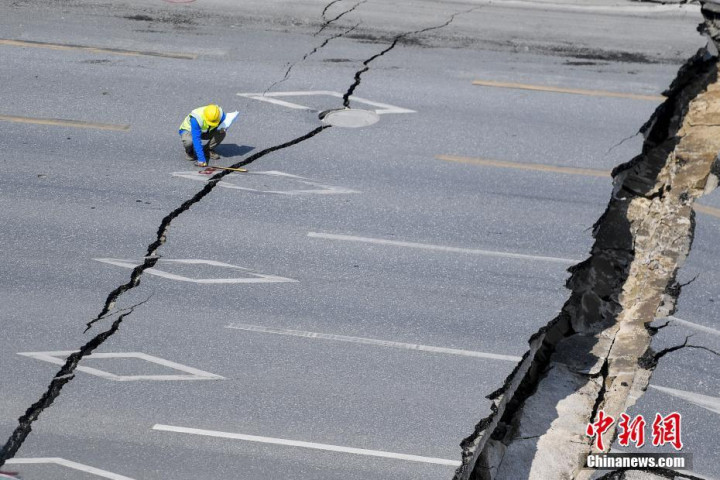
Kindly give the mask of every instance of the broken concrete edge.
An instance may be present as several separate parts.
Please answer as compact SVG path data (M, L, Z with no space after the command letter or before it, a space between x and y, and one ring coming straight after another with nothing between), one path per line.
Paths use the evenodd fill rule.
M634 198L650 208L654 199L660 199L672 189L673 172L665 171L680 141L678 135L689 109L689 104L717 78L717 60L702 49L683 66L668 90L668 98L640 130L646 136L642 154L613 171L615 190L610 204L593 229L593 235L596 239L590 258L568 270L573 274L566 284L574 292L563 308L563 313L532 337L529 349L499 390L488 396L493 401L492 413L476 425L474 433L461 442L463 462L454 475L457 480L467 480L477 473L477 478L494 478L507 449L501 445L486 451L490 442L506 435L497 428L515 427L513 418L523 407L541 381L555 348L561 340L573 334L600 333L600 323L584 332L574 325L573 311L578 312L572 301L582 299L583 280L582 275L589 275L591 264L599 256L607 255L608 247L623 247L617 250L623 259L613 259L619 282L608 282L604 289L615 284L617 292L623 295L623 288L635 260L634 238L624 247L605 238L605 245L601 245L602 230L611 214L614 221L627 214ZM627 345L620 345L613 361L613 378L610 391L605 391L609 373L607 366L615 341L613 336L602 366L602 386L585 422L591 422L600 405L607 403L613 411L623 411L634 403L646 389L652 371L639 366L640 357L650 349L648 339L635 346L645 351L627 351ZM684 192L678 198L681 226L688 231L686 240L669 265L671 271L665 277L661 292L655 295L652 319L666 316L674 310L675 301L680 292L676 279L678 269L689 249L692 238L693 226L691 205L694 198ZM619 297L614 301L606 294L607 298L599 297L613 317L623 314ZM637 335L637 327L620 323L612 333L626 338ZM697 181L705 189L711 166L707 173L701 172ZM688 229L681 219L686 214L690 217ZM640 317L647 317L652 301ZM649 340L649 332L644 329L646 321L641 327ZM637 233L628 222L628 232ZM609 446L615 433L614 429L609 436ZM630 368L631 374L624 373L622 368ZM571 328L563 328L568 318ZM591 449L582 446L587 456ZM606 280L613 280L611 271Z
M504 412L508 410L508 403L512 401L519 402L521 398L514 398L515 393L523 382L530 383L531 369L537 370L540 366L536 359L542 356L548 358L554 343L552 339L564 337L569 327L569 321L565 315L560 314L532 336L529 341L529 348L505 380L502 386L497 390L489 394L486 398L493 401L491 408L491 413L476 424L474 432L463 440L460 445L462 449L462 465L457 469L454 479L459 480L468 480L478 461L478 456L491 436L484 433L493 432L497 427ZM542 354L538 355L541 348L545 350Z

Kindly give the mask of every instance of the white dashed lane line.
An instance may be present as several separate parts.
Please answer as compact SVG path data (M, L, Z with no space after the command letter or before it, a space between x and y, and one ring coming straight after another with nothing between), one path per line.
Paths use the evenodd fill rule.
M304 448L351 454L425 463L456 467L460 466L461 462L454 460L398 453L341 446L285 439L226 432L157 424L152 427L152 429L158 431L181 433L252 442Z
M520 361L521 357L476 351L407 343L367 338L322 333L278 328L273 328L254 325L240 324L235 323L227 326L225 328L245 331L325 340L346 342L367 345L409 350L471 357L514 362Z
M523 260L542 261L572 265L580 261L575 259L545 256L532 255L508 252L474 249L430 244L365 237L347 235L310 232L306 235L311 238L315 238L340 241L364 243L409 248L475 255L509 258Z

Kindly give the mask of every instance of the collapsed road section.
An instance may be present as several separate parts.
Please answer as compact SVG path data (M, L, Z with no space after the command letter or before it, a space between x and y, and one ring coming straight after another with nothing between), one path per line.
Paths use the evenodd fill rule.
M720 150L720 91L716 37L683 66L666 93L667 99L640 130L645 138L641 154L613 170L613 192L608 207L593 228L594 243L589 259L570 268L567 287L572 293L558 316L529 340L530 348L499 390L487 397L493 401L492 413L477 425L474 433L463 441L463 465L456 471L455 480L520 479L590 479L596 472L583 468L587 455L598 452L585 430L601 410L614 418L629 409L644 392L657 363L650 347L653 330L648 324L673 312L680 289L675 277L691 248L694 231L694 200L718 186L716 159ZM704 6L705 28L713 38L717 32L713 14ZM693 477L668 470L650 470L652 478ZM613 425L602 437L607 452L616 432ZM622 471L612 478L625 478Z

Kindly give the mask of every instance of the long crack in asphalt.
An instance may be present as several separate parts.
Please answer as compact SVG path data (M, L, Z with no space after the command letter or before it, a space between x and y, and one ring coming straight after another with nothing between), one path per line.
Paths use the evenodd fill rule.
M155 238L147 247L144 262L132 270L129 281L115 288L106 298L100 313L86 324L85 333L98 322L119 314L109 328L95 336L67 358L66 362L54 377L47 389L38 402L34 403L18 421L18 425L0 451L0 468L8 460L13 458L32 430L32 424L38 419L42 412L51 406L60 394L64 386L74 379L74 372L80 361L99 347L109 338L117 332L125 318L132 314L137 306L144 304L148 299L136 305L111 312L122 295L140 284L141 277L145 271L155 266L161 258L158 254L159 248L165 244L170 226L176 218L187 211L211 192L225 176L231 174L232 170L224 170L212 176L198 192L162 219ZM453 14L449 20L440 25L401 34L397 36L388 48L364 61L362 71L356 72L353 82L343 98L347 99L360 83L360 75L369 70L369 63L393 49L401 38L445 27L449 25L457 15L474 10L478 7L466 11ZM331 125L321 125L306 134L284 143L267 148L245 159L231 165L230 168L242 168L271 153L296 145L309 139L328 129ZM330 6L339 0L335 0L326 6L323 17ZM365 0L355 5L350 11L366 1ZM325 23L330 23L340 18L337 17Z
M113 307L122 294L139 285L141 277L145 271L155 266L160 259L156 252L166 242L168 229L173 221L183 213L189 210L191 206L197 203L210 193L224 177L233 172L229 170L224 170L210 178L203 188L162 219L155 240L148 245L143 263L133 269L129 281L113 290L107 298L101 311L97 317L87 323L85 331L89 330L94 324L106 316ZM231 168L238 168L248 165L269 154L298 144L313 137L330 126L322 125L303 135L287 142L265 149L241 161L231 165Z
M562 478L584 480L591 478L595 471L583 468L587 455L598 452L584 432L599 410L616 419L644 394L659 358L682 348L694 348L719 353L702 346L683 344L655 353L650 348L652 333L646 326L673 313L681 289L676 280L677 271L691 249L694 231L693 202L718 184L712 173L720 147L720 89L717 58L711 49L703 48L681 68L661 104L641 130L645 138L641 154L613 170L614 189L607 209L592 229L595 241L588 259L570 268L566 287L572 292L559 315L529 339L530 348L499 390L487 397L492 400L491 413L477 424L474 433L461 442L463 461L455 475L456 480L523 479L540 480ZM607 450L617 432L614 425L603 437ZM657 469L645 470L663 476L674 472Z
M56 398L61 394L62 388L74 378L74 373L81 359L89 355L117 331L125 318L133 313L136 308L147 302L151 298L125 309L107 330L101 333L88 342L78 351L71 354L52 380L47 390L37 402L27 409L26 413L18 420L19 424L7 441L0 453L0 468L8 459L13 458L32 430L32 423L37 420L40 414L53 403Z
M392 50L397 46L398 42L406 37L444 28L451 24L457 16L469 13L481 7L474 7L470 9L452 14L447 21L442 24L396 35L389 46L380 52L363 61L363 67L355 73L354 81L343 97L343 105L345 108L349 108L350 98L349 98L360 84L362 75L370 69L370 63Z
M332 6L333 5L342 1L344 0L333 0L325 6L321 14L322 19L327 22L327 18L326 15L328 11Z
M296 65L303 62L320 50L327 46L333 40L344 37L351 33L358 28L361 23L357 23L344 31L337 33L327 38L320 44L307 53L299 60L288 65L288 67L282 79L271 84L263 93L263 96L278 85L286 81L289 77L291 72ZM344 16L352 12L368 0L359 1L349 9L342 12L334 18L327 20L326 15L329 8L334 4L343 0L334 0L324 7L321 15L324 21L319 30L312 35L316 37L332 24Z
M62 388L74 378L73 372L82 358L89 355L109 338L117 332L124 319L133 312L135 308L131 308L116 319L108 330L101 332L68 358L65 364L56 375L39 401L32 405L18 421L18 425L0 452L0 467L16 453L32 430L32 423L37 420L42 412L53 404L54 400L60 395ZM155 239L147 248L145 261L133 270L129 281L113 290L106 299L104 307L96 318L87 323L86 332L97 322L108 317L109 313L122 294L138 286L142 275L147 269L151 268L159 261L158 250L167 240L167 233L173 220L199 202L215 188L222 179L232 171L224 170L210 178L203 188L162 219ZM242 161L233 164L231 168L238 168L249 164L271 153L300 143L313 137L329 127L328 125L322 125L304 135L284 143L263 150Z

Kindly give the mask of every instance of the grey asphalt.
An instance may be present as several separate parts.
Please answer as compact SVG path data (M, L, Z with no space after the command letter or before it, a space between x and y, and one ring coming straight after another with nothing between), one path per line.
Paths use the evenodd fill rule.
M308 184L261 174L275 170L356 192L332 195L255 193L220 187L174 222L161 253L167 259L209 259L295 280L291 283L245 284L197 284L148 275L120 301L120 307L144 301L99 352L140 352L222 376L224 380L116 382L81 372L35 426L17 458L58 457L136 479L318 479L451 478L454 467L150 430L160 424L440 458L459 461L459 442L490 409L484 396L500 386L514 362L230 329L236 323L517 356L524 354L527 338L555 315L567 297L563 263L307 237L315 232L577 260L584 258L592 241L589 230L604 209L611 190L610 179L449 163L434 157L443 154L606 170L633 157L641 144L637 137L613 147L636 132L654 109L655 102L472 86L476 79L657 95L668 85L682 61L704 42L692 32L699 15L693 10L603 13L604 2L569 5L486 5L416 43L402 44L373 63L354 94L369 100L409 109L416 113L382 115L380 122L363 130L330 129L301 144L265 157L250 166L251 176L227 176L228 183L263 190L295 190ZM317 112L292 109L236 95L263 91L324 38L314 36L324 3L227 2L210 0L186 5L157 2L18 2L2 7L2 38L145 51L198 54L195 60L0 45L3 101L0 114L131 125L127 132L2 122L0 174L2 264L0 277L1 353L0 438L7 438L19 417L43 392L58 367L17 353L75 350L107 323L83 335L84 324L98 313L109 291L128 280L129 271L94 258L140 259L163 217L202 187L202 183L171 174L198 170L184 160L176 130L188 110L211 101L242 113L223 144L224 165L317 128ZM346 91L362 61L384 49L392 35L443 23L451 13L480 5L476 2L400 2L396 12L370 1L338 22L344 29L362 20L356 38L338 39L301 64L274 91ZM677 317L717 329L717 218L698 214L696 245L680 277L699 279L684 289ZM718 414L651 391L640 402L650 410L682 409L697 473L720 477L709 439ZM710 353L686 350L664 357L652 382L718 397ZM124 376L176 373L139 360L90 359L85 364ZM98 478L53 465L7 465L29 479ZM160 270L196 278L228 278L237 272L209 266L161 265ZM339 98L327 96L287 98L320 110L342 106ZM661 330L658 350L676 341L680 326ZM716 194L703 202L720 205Z

